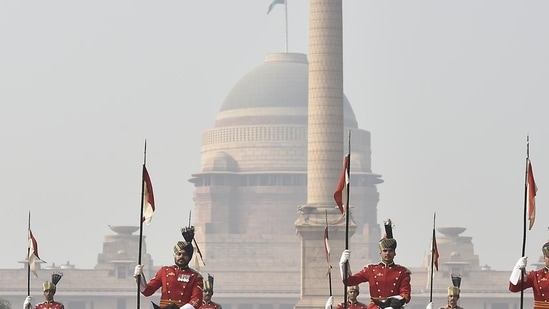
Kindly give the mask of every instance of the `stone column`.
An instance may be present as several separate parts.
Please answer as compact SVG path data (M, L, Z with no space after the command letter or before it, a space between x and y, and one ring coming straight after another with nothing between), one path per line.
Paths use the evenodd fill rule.
M338 266L339 256L345 245L345 219L334 225L340 215L333 198L333 194L341 172L344 154L343 91L342 28L342 0L310 0L310 18L308 115L308 167L307 204L299 207L300 215L296 222L296 229L301 239L301 298L294 308L323 308L329 295L328 265L325 254L323 238L326 219L330 223L329 231L333 270L332 275L332 293L337 296L335 302L342 301L343 289ZM349 236L353 234L356 226L350 227Z
M308 109L308 177L307 204L322 207L333 207L333 192L338 180L341 169L343 156L343 72L342 47L342 0L310 0L310 17L309 72Z

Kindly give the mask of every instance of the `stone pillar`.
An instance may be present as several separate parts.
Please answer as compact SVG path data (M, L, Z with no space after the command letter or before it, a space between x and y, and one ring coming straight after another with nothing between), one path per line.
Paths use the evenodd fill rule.
M334 207L333 193L341 171L344 147L343 118L343 79L342 40L342 0L310 0L310 20L309 73L308 110L308 175L307 204L319 207Z
M344 153L343 92L342 27L342 0L310 0L310 18L308 115L308 165L307 204L299 207L300 215L296 222L296 229L301 239L301 298L294 308L323 308L329 295L329 278L327 274L328 266L325 254L323 238L326 219L330 225L330 244L332 255L331 263L334 267L332 273L332 293L337 296L335 302L342 300L343 289L338 266L339 256L345 245L345 220L333 225L341 215L333 199L333 194L341 172ZM356 225L350 227L349 238L354 232Z

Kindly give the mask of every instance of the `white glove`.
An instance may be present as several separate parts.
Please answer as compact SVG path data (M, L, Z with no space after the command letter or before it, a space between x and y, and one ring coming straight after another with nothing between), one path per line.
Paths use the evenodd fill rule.
M333 304L334 298L333 296L330 296L327 301L325 305L325 309L331 309Z
M525 269L527 265L527 257L523 257L519 258L515 266L515 268L521 269Z
M134 271L134 278L136 278L140 276L141 274L142 276L143 265L136 265Z
M426 307L426 309L433 309L433 304L431 301Z
M343 251L339 262L340 269L340 273L342 280L345 280L348 276L347 271L348 273L348 270L346 266L346 264L348 261L349 260L351 251L347 249Z
M522 271L526 268L527 262L527 257L520 257L514 267L510 277L509 280L511 284L516 285L518 282L522 274Z
M145 277L142 272L143 268L143 265L136 265L135 267L134 274L134 278L135 278L141 292L142 292L146 289L147 285L147 281Z
M341 264L345 264L350 258L350 256L351 250L349 250L347 249L343 251L339 262Z
M32 298L31 296L27 296L23 304L23 309L29 309L33 306L31 304Z
M182 309L195 309L193 305L192 307L192 305L188 303L179 308Z

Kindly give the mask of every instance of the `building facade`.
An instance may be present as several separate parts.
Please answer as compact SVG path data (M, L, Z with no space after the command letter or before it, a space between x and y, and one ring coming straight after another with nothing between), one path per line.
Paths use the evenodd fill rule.
M135 280L132 276L138 250L138 235L133 234L139 227L112 227L114 234L104 236L102 252L98 254L97 266L93 269L80 269L68 263L61 265L39 265L38 269L39 279L31 278L31 294L33 298L33 304L43 301L42 282L48 279L52 271L61 271L65 274L59 283L55 299L65 304L66 309L129 309L137 307L137 293ZM463 308L500 309L520 309L520 294L507 291L510 271L493 271L486 265L479 265L479 257L475 254L472 237L460 235L467 229L459 227L440 227L437 236L437 243L441 255L439 259L439 270L434 272L433 281L433 299L436 309L446 303L447 287L451 285L450 274L460 274L462 278L460 304ZM215 301L227 309L272 309L293 308L299 298L299 272L295 266L296 272L280 272L273 268L268 276L274 282L286 282L286 284L270 284L271 290L240 279L244 278L237 274L233 281L220 280L221 272L211 272L215 277ZM22 261L19 269L0 269L0 298L10 301L12 308L20 308L27 294L27 274L26 261ZM423 265L410 268L412 275L412 300L405 308L424 309L430 298L430 257L427 253ZM152 308L150 301L158 303L159 297L158 293L148 298L140 297L141 308ZM343 289L336 266L331 281L334 290ZM533 304L531 290L526 290L524 298L524 308L531 308ZM362 284L359 300L368 303L367 284ZM155 265L144 244L144 264ZM150 279L160 265L145 270L146 276ZM536 263L532 263L529 269L543 268L543 257ZM263 242L278 247L280 242L265 238ZM418 247L428 250L430 245L429 240L424 240ZM241 246L250 246L250 252L254 244L246 241L243 236ZM274 265L269 259L273 257L264 256L266 265ZM352 264L354 269L361 265L353 258ZM339 257L332 261L335 267ZM217 261L208 259L208 265ZM228 250L237 250L227 245ZM343 301L337 297L336 302Z

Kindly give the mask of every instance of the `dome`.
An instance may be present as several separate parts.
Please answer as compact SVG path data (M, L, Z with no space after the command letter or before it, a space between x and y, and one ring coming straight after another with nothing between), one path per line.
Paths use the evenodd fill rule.
M223 126L241 125L250 123L255 125L259 121L254 112L271 115L268 123L273 125L273 111L280 114L277 120L284 124L293 123L306 123L308 100L308 62L306 54L292 53L273 53L267 55L264 63L246 74L231 90L222 103L216 127ZM344 122L346 127L357 128L356 118L349 102L344 95ZM244 113L248 115L254 115L254 117L241 117ZM232 117L233 122L227 120ZM244 109L248 111L237 112ZM263 111L255 110L259 108ZM238 118L237 122L234 118Z
M264 62L246 74L233 87L225 98L219 111L216 116L214 128L204 131L202 135L201 161L202 173L219 173L277 172L298 171L303 172L307 170L307 163L309 75L309 66L306 54L292 53L273 53L267 55ZM343 93L343 120L344 132L352 130L353 155L357 154L352 163L356 167L355 172L365 173L364 184L377 184L381 181L372 179L380 176L371 177L371 165L370 132L359 129L350 103ZM346 146L349 138L345 132L342 137Z

